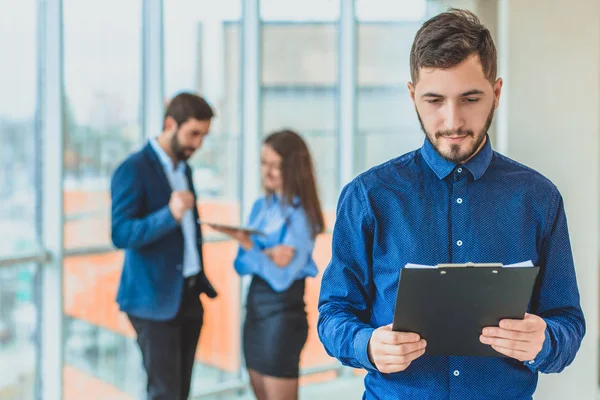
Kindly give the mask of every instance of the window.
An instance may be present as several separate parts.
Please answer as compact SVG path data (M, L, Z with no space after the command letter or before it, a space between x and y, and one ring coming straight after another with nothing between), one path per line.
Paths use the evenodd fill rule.
M320 196L328 225L331 229L339 192L338 143L339 130L338 126L339 80L338 64L340 0L315 0L299 2L292 0L262 0L260 10L262 20L261 39L261 74L262 136L286 128L296 131L305 139L313 157ZM320 277L330 258L331 252L331 234L325 233L317 238L314 254L315 260L321 272L316 278L307 280L305 298L310 330L307 342L301 356L301 368L305 370L335 364L334 360L326 354L318 338L316 330L318 297L320 288Z
M38 160L41 142L37 125L37 75L38 71L37 42L37 2L33 0L14 2L7 0L0 0L0 51L4 61L0 65L0 172L0 258L39 251L40 247L37 232L38 210L40 189L39 180L40 164ZM3 367L0 382L0 398L34 399L37 373L36 361L38 348L36 344L38 312L37 301L37 267L33 265L17 265L13 266L0 266L0 363Z
M202 146L189 161L192 168L195 187L199 200L200 215L208 220L236 224L240 222L241 183L243 178L240 159L241 151L241 21L242 0L170 0L164 2L164 83L165 103L180 91L191 91L205 98L213 108L216 115L211 124L211 131ZM192 385L192 393L217 387L221 384L232 384L240 377L241 365L240 328L241 315L240 304L240 280L232 265L237 251L237 243L206 228L204 232L205 242L203 249L206 273L220 294L216 299L202 299L205 310L203 326L197 354Z
M132 350L133 335L124 315L119 313L115 298L123 260L121 252L90 254L96 248L107 249L110 245L110 179L115 168L127 157L142 146L142 135L140 126L141 34L142 2L110 0L103 2L63 0L64 33L64 75L65 93L63 105L65 118L64 189L64 245L67 250L77 250L85 254L65 257L64 267L65 359L64 378L66 399L85 398L92 389L102 398L114 398L121 391L136 395L143 378L141 355Z
M0 63L0 86L2 90L0 96L0 209L0 257L38 250L36 228L36 183L39 174L38 159L40 140L38 134L36 117L37 85L37 55L36 0L27 0L14 3L8 0L0 0L0 51L5 62Z
M423 138L407 87L410 77L409 57L413 39L425 16L426 6L425 1L396 1L382 0L372 1L356 0L357 29L357 120L355 162L355 174L422 146Z
M262 111L262 135L265 136L276 130L287 128L297 131L308 143L315 165L315 169L321 200L326 211L333 211L337 202L338 184L337 148L338 144L337 110L338 96L338 35L339 1L321 1L312 5L291 1L261 1L262 29L261 91Z
M127 156L141 145L140 116L141 48L141 1L120 2L116 0L104 2L65 0L63 4L64 16L64 36L65 128L66 132L64 162L65 247L70 249L94 246L106 246L110 244L110 180L112 172Z

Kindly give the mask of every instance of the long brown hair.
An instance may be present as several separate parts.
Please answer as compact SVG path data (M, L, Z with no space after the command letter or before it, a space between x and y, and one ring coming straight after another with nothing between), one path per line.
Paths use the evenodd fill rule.
M311 225L313 238L324 231L324 220L321 206L317 191L316 182L312 159L308 148L305 142L300 135L293 131L289 130L282 130L273 133L266 137L263 144L272 148L282 159L281 168L281 172L283 180L283 201L288 204L292 204L295 196L299 197L301 204L309 219Z

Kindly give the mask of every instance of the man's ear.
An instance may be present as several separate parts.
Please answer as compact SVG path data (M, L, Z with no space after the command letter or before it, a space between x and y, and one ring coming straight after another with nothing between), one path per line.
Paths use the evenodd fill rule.
M411 100L412 98L413 104L417 105L415 103L415 86L412 82L408 82L407 86L410 94Z
M494 98L495 104L495 108L497 108L498 107L501 94L502 90L503 82L502 78L498 78L495 82L493 86Z
M174 118L170 116L169 116L165 119L164 124L164 131L169 132L174 132L178 129L178 125Z

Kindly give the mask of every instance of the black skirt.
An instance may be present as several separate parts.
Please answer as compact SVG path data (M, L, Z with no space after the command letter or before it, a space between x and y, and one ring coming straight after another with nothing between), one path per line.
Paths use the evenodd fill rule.
M305 279L295 281L288 289L280 293L273 290L267 282L260 277L254 276L249 289L246 307L246 316L243 333L243 343L245 360L247 368L254 370L264 375L283 378L297 378L299 374L300 353L306 342L308 333L308 325L304 301Z

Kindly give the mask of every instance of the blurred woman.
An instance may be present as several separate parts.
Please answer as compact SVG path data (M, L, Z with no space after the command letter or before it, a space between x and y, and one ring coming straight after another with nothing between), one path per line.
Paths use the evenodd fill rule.
M324 221L318 196L311 157L307 145L296 132L284 130L272 134L264 140L261 151L261 177L265 194L255 202L249 217L249 226L263 234L250 234L237 230L218 228L240 242L240 248L234 264L239 275L252 275L246 306L246 319L244 324L243 341L245 359L254 393L259 400L298 399L299 355L307 340L308 326L304 300L305 278L316 276L318 269L312 257L316 236L324 230Z

